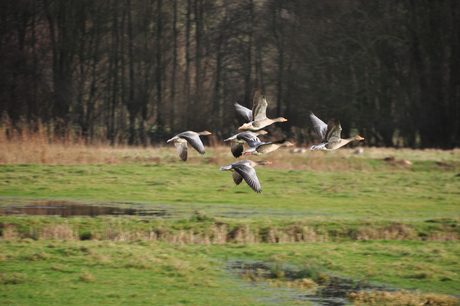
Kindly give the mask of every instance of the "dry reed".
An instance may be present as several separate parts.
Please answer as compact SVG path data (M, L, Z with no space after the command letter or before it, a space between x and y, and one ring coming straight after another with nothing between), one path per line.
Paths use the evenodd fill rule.
M276 279L269 279L268 281L269 285L276 288L281 287L293 288L298 289L313 289L317 288L318 284L312 280L304 278L303 280L284 281Z
M406 225L397 223L391 226L374 228L370 227L361 227L356 232L350 231L331 239L326 230L300 225L282 229L278 228L260 229L246 224L230 230L225 224L221 225L213 224L198 231L190 230L180 230L174 233L169 230L151 229L143 231L124 229L119 219L117 225L113 222L104 226L104 229L92 231L89 237L85 233L80 237L78 231L71 227L67 221L62 224L53 224L40 228L31 227L28 233L19 233L15 226L4 226L1 240L15 240L23 238L31 238L36 240L45 239L73 240L88 239L106 241L133 242L139 241L164 242L175 244L205 244L203 245L232 243L241 244L277 243L306 243L336 241L340 241L345 238L353 240L403 240L436 241L460 241L456 232L435 232L421 238L414 229Z
M427 305L440 306L459 306L458 300L454 297L446 295L432 294L425 294L418 292L412 292L404 290L396 292L376 291L370 292L348 293L348 298L352 299L354 305L360 306L369 305L375 305L398 306L402 305L409 306Z
M50 165L61 164L65 165L74 164L105 164L109 165L159 163L179 163L175 147L170 145L151 147L130 147L123 143L112 145L102 136L97 137L89 144L75 131L68 129L66 135L55 135L53 128L45 126L39 123L24 124L19 128L14 128L4 119L0 128L0 163L7 164L46 164ZM339 150L326 153L309 151L309 144L297 146L305 149L305 153L293 153L287 148L282 148L265 157L274 162L270 168L274 169L297 170L324 171L374 170L364 159L382 159L389 156L393 156L397 159L417 160L460 161L460 149L448 151L438 150L419 150L375 148L364 148L364 153L357 155L352 153L356 150L352 148L343 148ZM225 165L235 161L230 152L230 146L213 137L212 146L207 148L207 154L204 158L191 149L187 163L200 164L209 164L217 166ZM451 171L457 171L458 166L454 162ZM267 138L263 140L269 141L273 139Z

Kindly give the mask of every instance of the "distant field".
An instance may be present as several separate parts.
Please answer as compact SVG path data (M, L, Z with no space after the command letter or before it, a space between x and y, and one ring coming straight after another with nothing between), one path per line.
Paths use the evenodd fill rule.
M0 265L3 285L10 289L3 296L12 303L24 304L44 286L36 305L46 305L51 298L64 299L68 295L81 300L80 304L85 304L93 298L100 303L154 303L162 298L166 305L190 304L265 305L256 299L269 293L262 290L240 287L241 280L224 272L225 261L231 259L246 259L314 266L325 272L410 289L419 289L425 292L459 295L460 271L460 243L460 150L408 150L364 148L364 154L354 155L352 148L332 152L311 152L292 154L282 148L272 154L251 159L272 161L273 165L257 167L257 173L263 189L263 194L256 194L245 183L235 186L229 173L219 171L219 167L234 162L226 146L208 148L204 158L192 150L187 163L180 162L173 147L142 149L96 147L90 148L83 145L38 145L34 148L16 141L0 153L0 208L21 201L55 199L95 205L103 204L145 208L161 205L171 210L185 210L190 213L169 219L99 217L95 218L80 217L68 219L14 216L0 216L2 233ZM56 281L63 282L65 290L59 291L51 289ZM54 232L68 233L65 239ZM238 298L232 299L238 287ZM124 289L127 282L134 287Z

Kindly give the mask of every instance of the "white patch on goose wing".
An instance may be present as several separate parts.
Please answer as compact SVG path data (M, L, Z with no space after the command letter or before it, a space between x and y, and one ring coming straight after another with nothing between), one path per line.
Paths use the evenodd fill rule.
M182 139L175 141L174 143L177 149L178 154L182 161L186 161L187 159L187 141Z
M252 110L249 109L241 105L236 102L235 101L233 105L235 109L247 122L253 121L252 120Z
M328 127L326 123L325 123L320 119L316 116L310 111L310 112L307 117L311 125L315 131L318 136L323 142L326 141L326 135L327 129Z
M244 165L239 165L236 167L234 167L234 170L240 175L241 175L246 182L255 192L259 193L262 191L261 188L258 178L254 169L248 165L242 164Z

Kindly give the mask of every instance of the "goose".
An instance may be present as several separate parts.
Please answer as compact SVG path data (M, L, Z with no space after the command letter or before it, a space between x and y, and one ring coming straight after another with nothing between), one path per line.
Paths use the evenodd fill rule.
M247 184L257 193L260 193L262 190L254 168L259 165L265 165L273 163L267 160L260 161L244 160L239 161L224 167L220 167L220 171L232 171L232 177L235 184L238 185L242 182L243 178Z
M199 133L191 131L187 131L179 134L168 140L167 143L174 142L177 149L178 154L182 161L187 161L187 142L189 142L192 147L196 150L202 155L206 153L202 142L199 136L210 135L211 133L207 131L199 132Z
M276 122L284 122L288 120L286 118L280 117L273 119L269 119L266 115L266 111L268 104L266 98L261 89L256 89L253 99L253 109L251 110L241 105L234 101L234 106L235 110L243 116L245 120L250 121L242 125L238 130L243 130L256 131L261 129Z
M325 123L316 116L315 116L311 110L308 115L308 119L310 123L314 129L316 133L322 142L321 144L312 146L310 150L320 150L329 151L337 149L347 144L352 141L357 141L364 140L364 138L358 135L347 139L341 139L341 134L342 128L338 119L334 116L329 119L328 124Z
M267 143L262 142L258 144L254 147L243 152L243 155L250 155L248 154L256 155L260 155L269 153L276 150L281 147L287 147L295 145L289 142L284 140L282 140L274 142L265 142Z
M247 131L236 134L229 138L224 140L226 142L231 142L231 151L234 157L237 158L241 156L243 151L243 147L245 142L252 148L261 143L260 139L256 136L263 135L267 135L265 134L269 133L264 130L260 130L262 131L253 132Z

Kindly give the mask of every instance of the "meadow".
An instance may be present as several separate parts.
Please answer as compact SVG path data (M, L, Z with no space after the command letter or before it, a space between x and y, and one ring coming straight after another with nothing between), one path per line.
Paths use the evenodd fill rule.
M304 276L319 284L333 275L409 291L411 297L403 304L401 296L391 298L389 293L380 297L389 300L384 302L357 290L350 297L356 305L411 305L426 303L433 305L457 305L460 292L460 175L460 151L365 148L363 154L353 155L354 149L344 148L334 152L309 152L297 154L282 149L254 160L269 159L273 164L256 168L263 192L257 195L246 185L235 186L229 174L218 169L234 161L227 146L215 145L208 148L205 157L192 151L186 164L178 160L174 146L151 148L111 147L104 143L89 145L69 140L51 142L46 138L23 134L13 138L1 137L0 168L0 210L12 205L25 205L29 202L65 201L97 206L114 206L147 210L160 206L166 213L164 217L144 216L115 217L111 216L62 218L49 216L1 215L0 272L1 299L7 303L20 305L79 304L236 305L289 305L310 303L291 296L292 291L315 290L310 288L284 288L296 283L281 273L272 273L284 286L267 279L234 274L227 268L231 260L254 261L293 266L315 272Z

